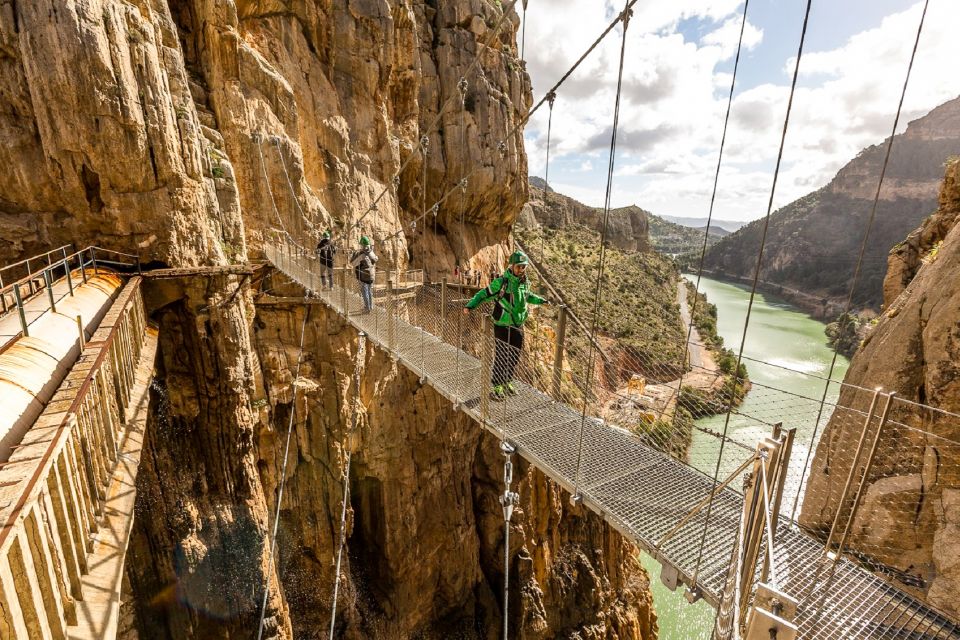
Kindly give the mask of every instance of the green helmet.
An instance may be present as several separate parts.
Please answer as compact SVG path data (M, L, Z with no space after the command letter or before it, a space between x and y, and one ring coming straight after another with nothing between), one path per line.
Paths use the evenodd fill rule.
M517 250L511 255L509 259L509 265L525 265L530 264L527 255L522 251Z
M370 246L372 244L370 239L366 236L361 236L361 237L359 242L361 246L366 247Z
M323 232L323 238L331 238L331 232L329 229Z

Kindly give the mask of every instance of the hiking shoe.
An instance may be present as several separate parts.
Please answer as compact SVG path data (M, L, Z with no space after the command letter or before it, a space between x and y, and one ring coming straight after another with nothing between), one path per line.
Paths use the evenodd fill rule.
M490 398L496 401L502 401L505 397L505 390L504 385L497 385L493 387L490 393Z
M506 388L507 392L511 395L518 395L518 386L512 381L506 382Z

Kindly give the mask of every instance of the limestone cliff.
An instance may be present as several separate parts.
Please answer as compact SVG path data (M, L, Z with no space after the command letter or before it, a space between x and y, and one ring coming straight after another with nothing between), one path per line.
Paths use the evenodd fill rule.
M530 198L521 213L521 221L528 229L540 225L555 229L559 229L570 224L578 224L598 232L603 228L603 209L586 205L568 196L558 193L551 188L540 178L530 178ZM611 209L608 225L608 237L611 245L624 250L631 251L647 252L651 249L648 218L651 214L634 205L627 207Z
M71 241L139 253L146 263L177 267L239 263L259 258L265 235L278 228L309 244L327 226L379 239L398 234L378 248L386 266L424 265L432 275L468 262L484 271L501 253L527 190L522 131L506 136L531 103L529 80L517 60L515 13L487 50L480 47L504 11L500 2L399 0L23 0L0 2L0 161L0 262ZM332 551L339 514L342 448L356 335L311 305L304 375L318 384L292 396L291 387L303 305L284 308L255 298L257 291L284 284L258 275L187 278L150 283L147 293L152 319L160 325L160 351L128 565L136 627L142 638L249 638L267 578L274 584L267 608L267 638L310 637L327 624L332 583ZM499 553L494 496L499 463L494 444L377 352L365 363L363 433L356 446L347 570L340 630L348 638L496 634ZM516 526L516 621L524 637L648 638L656 629L643 573L622 540L594 516L570 510L558 489L530 470L520 477L523 513ZM298 404L289 482L283 502L276 571L268 561L266 534L276 499L285 427L294 401ZM413 233L411 222L471 171L470 179ZM456 80L477 59L462 109ZM424 133L430 138L427 162L412 153ZM368 206L385 187L385 195L367 216ZM391 177L410 159L396 183Z
M864 501L853 527L851 546L890 569L908 586L916 589L934 605L956 616L960 615L960 567L955 560L960 549L960 439L960 422L953 416L934 411L912 411L900 403L891 414L892 425L884 435L877 457L878 463L868 480ZM960 412L960 223L960 162L955 160L948 165L937 212L891 254L891 264L885 288L887 309L854 358L845 379L847 383L896 391L899 397L956 413ZM817 448L803 506L802 523L818 529L828 528L836 510L851 457L862 428L862 418L834 414ZM865 410L869 394L846 388L840 396L841 405Z

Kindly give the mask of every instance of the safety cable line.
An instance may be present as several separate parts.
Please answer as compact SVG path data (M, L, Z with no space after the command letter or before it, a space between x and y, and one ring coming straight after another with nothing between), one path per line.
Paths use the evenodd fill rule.
M615 17L601 34L566 72L523 117L519 119L503 138L500 142L506 144L520 129L524 127L541 107L548 102L551 95L556 95L557 91L583 62L618 24L623 20L627 12L622 12ZM442 206L455 191L459 185L459 183L451 187L433 204L432 211ZM485 165L478 163L472 170L465 175L463 179L468 179ZM403 233L403 224L400 229L386 237L384 241L389 240ZM627 10L631 9L640 0L629 0Z
M463 82L479 65L482 54L486 51L497 37L507 16L515 7L519 0L513 0L508 7L503 8L500 16L486 40L481 44L466 71L458 79ZM344 235L349 234L354 229L358 228L360 224L372 211L376 210L378 204L390 188L385 186L363 214L352 224L342 231ZM447 108L457 93L451 93L441 105L436 115L425 130L424 135L429 135L439 124ZM414 157L418 154L414 150L401 165L389 182L392 185L393 180L400 177Z
M849 314L856 288L858 284L870 233L875 220L881 191L890 159L896 131L898 127L907 90L930 0L925 1L910 58L890 136L887 142L885 154L870 214L861 244L853 278L844 309L844 315ZM824 407L839 354L839 342L837 340L828 372L812 436L800 477L802 481L808 469L819 429ZM801 491L797 491L791 511L791 521L795 517Z
M738 383L743 354L748 333L750 319L757 289L762 261L776 190L795 93L812 4L812 0L807 0L800 40L782 132L774 174L758 252L753 281L736 366L734 370L734 383L727 412L725 416L721 442L717 458L713 480L714 487L718 480L724 451ZM691 586L691 590L696 592L700 566L702 561L707 534L711 518L714 496L711 496L707 509Z
M286 228L280 215L273 192L271 187L269 178L266 172L265 163L262 148L262 134L254 134L257 143L261 169L264 179L267 191L271 201L273 210L282 231L285 236L298 247L303 248L299 246Z
M290 190L293 201L303 221L305 221L311 230L316 226L309 218L301 206L289 174L287 168L283 153L280 147L280 140L279 136L275 136L274 141L285 177Z
M272 570L276 545L280 513L285 485L291 437L296 411L296 394L303 358L305 334L309 312L309 304L304 308L304 318L302 323L298 355L294 378L290 388L292 394L290 416L287 429L281 474L268 557L266 581L260 612L257 639L261 640L263 635L266 607L270 592ZM306 297L309 297L309 290Z
M603 219L594 303L591 334L595 336L602 307L602 283L605 265L606 249L612 193L621 100L627 36L630 17L630 2L627 2L623 14L623 27L614 113L612 128ZM583 446L583 437L589 401L589 390L592 384L595 354L594 345L591 341L587 361L586 382L581 416L576 469L574 487L574 499L580 499L579 489Z
M552 118L556 95L552 94L549 98L549 110L546 146L544 202L545 215L549 215L549 193L550 189L549 182L550 151L551 143ZM546 263L545 254L545 234L541 224L541 251L540 258L542 262Z
M340 582L340 573L342 558L342 553L345 545L346 531L346 513L349 500L350 476L352 453L346 442L342 445L346 452L345 459L343 498L340 520L340 534L335 564L335 581L332 600L329 640L334 639L337 604ZM360 332L358 338L358 347L354 371L354 393L350 432L353 435L356 431L360 406L360 366L363 361L365 352L365 332Z
M693 299L690 309L690 315L679 381L676 392L678 405L689 355L689 350L696 314L702 276L705 260L705 253L707 248L718 189L719 175L721 169L733 99L748 14L749 0L745 0L735 60L724 119L722 134L705 229ZM680 286L687 287L680 276Z

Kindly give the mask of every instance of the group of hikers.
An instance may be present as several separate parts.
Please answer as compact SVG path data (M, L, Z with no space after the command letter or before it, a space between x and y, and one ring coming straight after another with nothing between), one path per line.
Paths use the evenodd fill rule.
M524 344L524 326L529 314L530 305L547 305L550 301L532 292L526 275L530 260L524 252L517 250L509 257L507 269L499 276L492 265L489 285L479 290L463 307L464 316L488 300L494 301L490 316L494 326L495 347L490 396L495 400L503 400L509 395L516 395L519 391L515 378L515 372ZM361 235L359 242L359 247L350 254L348 261L360 286L364 308L362 313L370 313L373 308L373 286L378 258L373 249L373 243L367 235ZM338 249L328 229L323 234L316 248L316 255L321 268L321 286L325 289L333 289L334 262ZM476 270L475 281L479 285L480 271Z

